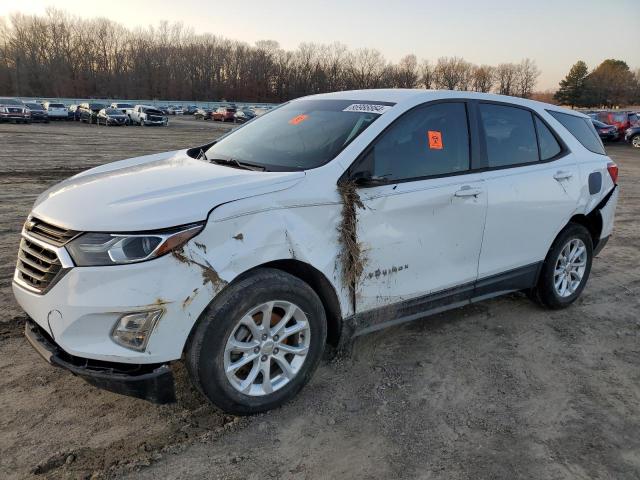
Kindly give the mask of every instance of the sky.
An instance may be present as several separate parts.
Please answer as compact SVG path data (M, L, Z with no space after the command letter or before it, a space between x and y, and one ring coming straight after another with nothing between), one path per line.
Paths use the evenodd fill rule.
M352 48L376 48L389 60L396 62L405 54L414 53L419 58L435 62L440 56L460 56L473 63L494 65L504 62L517 62L526 57L535 60L542 73L538 80L537 90L555 89L572 64L581 58L592 69L607 57L625 60L633 70L640 68L640 0L539 0L533 1L511 0L327 0L321 1L287 0L109 0L0 0L0 17L15 12L42 14L49 5L81 17L105 17L132 28L157 24L161 21L180 22L197 33L211 33L252 44L259 40L276 40L283 48L294 49L302 42L327 43L338 41Z

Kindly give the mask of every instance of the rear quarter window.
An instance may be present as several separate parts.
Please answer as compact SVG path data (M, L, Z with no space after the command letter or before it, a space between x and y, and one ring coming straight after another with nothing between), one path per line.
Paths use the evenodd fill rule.
M546 111L566 128L572 135L577 140L588 150L594 153L605 155L604 147L590 119L555 111Z

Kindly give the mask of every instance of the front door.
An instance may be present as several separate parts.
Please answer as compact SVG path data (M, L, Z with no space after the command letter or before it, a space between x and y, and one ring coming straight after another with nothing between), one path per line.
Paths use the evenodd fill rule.
M378 185L360 188L358 192L364 207L357 210L357 237L363 252L363 272L355 292L356 313L413 300L457 287L465 288L469 297L476 278L488 197L481 173L472 173L470 169L470 137L468 129L467 106L463 101L429 104L415 108L401 117L378 138L363 158L362 165L366 165Z

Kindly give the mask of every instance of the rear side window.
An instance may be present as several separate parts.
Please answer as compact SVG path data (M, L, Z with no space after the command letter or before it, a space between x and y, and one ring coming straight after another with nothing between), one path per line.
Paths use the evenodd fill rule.
M547 111L551 115L567 129L584 147L594 153L605 155L605 151L602 143L590 119L554 111Z
M548 160L554 157L560 153L562 149L555 137L546 125L536 116L535 118L536 128L538 135L538 141L540 152L540 160Z
M539 161L538 147L532 114L526 110L514 107L490 104L479 104L481 119L484 129L489 167L501 167L533 163Z
M469 136L465 103L452 103L435 104L417 108L409 112L396 121L380 138L369 152L364 160L365 164L370 166L373 175L391 181L415 179L424 177L462 172L469 170Z

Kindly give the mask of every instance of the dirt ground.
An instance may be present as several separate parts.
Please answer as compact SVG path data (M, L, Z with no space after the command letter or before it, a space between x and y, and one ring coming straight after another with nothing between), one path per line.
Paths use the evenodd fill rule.
M102 127L64 123L45 125L0 125L0 478L209 478L242 479L284 478L563 479L567 478L640 479L640 209L640 153L624 145L611 145L607 151L621 167L621 194L614 237L594 264L591 279L582 297L567 311L546 311L515 294L358 338L351 356L324 361L312 381L294 401L275 411L248 418L228 416L208 405L189 385L183 370L178 366L179 401L174 405L158 406L96 389L66 372L47 365L22 338L24 317L9 291L21 225L38 193L48 186L85 168L124 158L200 144L217 136L230 127L187 119L173 120L168 128Z

